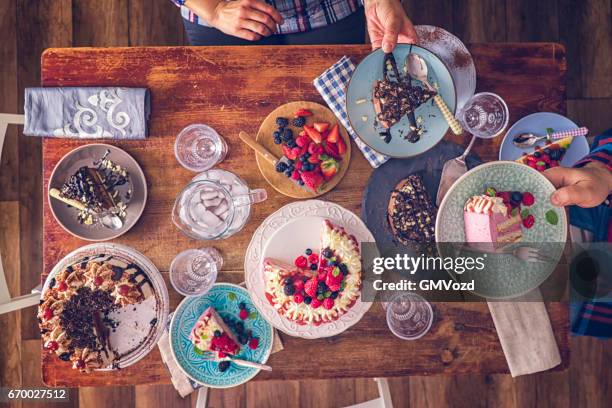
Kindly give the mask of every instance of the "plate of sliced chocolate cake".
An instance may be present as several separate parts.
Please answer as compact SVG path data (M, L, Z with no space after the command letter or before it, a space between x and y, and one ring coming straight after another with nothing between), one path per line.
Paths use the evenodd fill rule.
M135 225L144 210L147 198L147 187L144 173L134 158L120 148L105 144L88 144L74 149L60 159L52 172L48 186L49 206L54 217L61 227L74 236L89 241L106 241L122 235ZM119 221L119 225L115 228L106 227L100 220L105 216L111 216Z
M438 94L446 104L451 112L455 113L457 96L453 78L448 68L442 60L432 52L420 46L407 44L398 44L392 53L385 53L379 49L366 56L354 70L346 91L346 110L350 124L360 139L377 152L395 158L404 158L418 155L429 150L439 143L450 127L433 100ZM405 61L410 53L416 54L422 58L427 65L429 87L408 74Z

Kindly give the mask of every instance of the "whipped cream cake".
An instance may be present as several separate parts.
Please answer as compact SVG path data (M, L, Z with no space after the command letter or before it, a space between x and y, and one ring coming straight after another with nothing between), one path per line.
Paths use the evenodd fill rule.
M521 218L520 214L513 215L508 211L508 207L501 197L494 197L485 194L474 196L467 200L464 207L464 220L466 240L467 243L496 243L507 244L521 241L522 237L521 222Z
M38 319L44 350L50 353L55 353L61 360L72 362L72 367L84 372L113 366L120 357L138 348L139 344L121 354L115 351L109 340L110 331L115 329L121 323L112 320L108 315L122 308L131 307L154 295L153 288L145 273L137 265L128 263L111 255L100 255L93 257L86 257L58 272L50 281L48 288L43 295L38 308Z
M350 310L360 296L361 284L361 256L358 241L342 227L335 225L330 220L324 220L320 245L320 254L313 253L309 248L307 251L310 268L305 267L306 258L301 256L296 259L296 266L292 266L273 259L266 258L263 263L266 297L279 314L301 325L318 325L335 321Z
M228 326L224 322L217 312L213 307L208 307L198 318L190 334L190 340L195 348L203 352L208 351L216 352L219 358L225 357L227 355L235 355L240 351L240 347L238 339Z

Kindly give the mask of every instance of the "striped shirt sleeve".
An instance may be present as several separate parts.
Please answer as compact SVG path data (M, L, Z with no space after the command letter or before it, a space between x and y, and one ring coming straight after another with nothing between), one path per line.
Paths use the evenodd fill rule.
M610 129L596 137L592 145L590 154L576 164L576 167L581 167L590 162L594 161L598 161L602 163L612 172L612 129Z

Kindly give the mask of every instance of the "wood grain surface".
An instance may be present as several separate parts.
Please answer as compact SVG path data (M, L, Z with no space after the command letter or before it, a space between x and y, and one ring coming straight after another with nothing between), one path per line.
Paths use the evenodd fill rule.
M269 111L281 104L294 100L322 101L311 80L343 55L349 55L356 63L370 51L368 46L319 46L314 53L307 47L280 48L272 47L49 49L42 56L42 81L44 86L86 86L101 85L146 86L152 90L152 114L149 140L134 142L112 142L128 151L141 164L148 180L150 199L140 222L127 234L116 241L132 246L149 256L165 275L172 258L181 250L203 245L184 236L171 224L170 214L174 198L193 175L178 165L173 156L172 147L175 135L186 125L199 122L211 125L228 140L229 153L221 168L230 169L246 180L251 188L267 188L269 200L255 206L250 220L243 231L227 240L210 243L222 251L225 261L220 280L241 282L243 257L251 235L265 217L291 200L270 188L257 170L252 151L236 138L239 129L254 134ZM330 339L307 340L284 337L285 351L271 357L274 372L257 375L256 379L286 379L397 376L413 374L493 373L507 372L507 366L485 303L435 303L436 319L431 332L418 342L401 342L388 331L380 305L375 305L361 322L343 334ZM512 122L529 113L540 111L565 112L565 50L560 44L474 44L469 46L475 60L478 74L478 87L500 94L508 103ZM43 358L43 381L53 386L166 383L170 380L156 350L137 365L114 373L81 375L54 358ZM352 158L349 172L335 189L322 197L359 214L362 190L372 169L357 150ZM45 202L44 213L44 269L45 275L62 256L85 243L64 232L53 219ZM548 309L563 359L562 369L567 366L569 356L567 304L550 303ZM44 187L54 166L62 155L83 142L50 139L43 142ZM501 137L491 141L478 141L474 150L485 160L495 160ZM448 140L466 144L464 137L446 136ZM173 307L181 299L170 288ZM311 55L299 65L295 64L300 55Z
M304 186L300 186L283 174L276 172L275 168L259 154L256 155L257 164L262 175L274 189L287 196L300 199L315 198L332 190L341 181L349 167L351 155L351 145L349 137L346 131L330 109L320 104L308 101L297 101L281 105L275 109L263 120L256 137L256 141L279 159L283 156L280 146L274 144L272 134L278 127L275 122L277 117L284 117L291 121L295 112L301 108L308 109L313 113L313 117L306 117L307 124L311 126L315 122L328 122L332 127L336 122L339 126L340 134L348 149L343 156L338 173L328 182L322 185L320 190L315 192ZM300 129L290 125L296 139Z

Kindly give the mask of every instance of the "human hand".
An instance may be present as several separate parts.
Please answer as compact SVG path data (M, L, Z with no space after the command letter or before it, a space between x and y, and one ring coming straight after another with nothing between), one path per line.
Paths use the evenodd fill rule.
M551 203L556 206L560 206L577 205L585 208L594 207L601 204L605 200L612 190L612 173L601 163L597 161L593 161L580 168L568 168L556 167L545 170L543 174L558 190L551 197Z
M372 44L372 49L382 48L385 53L392 52L397 43L409 43L413 44L418 42L418 36L411 21L407 17L403 8L399 0L365 0L365 12L369 36Z
M283 19L279 12L272 6L261 0L241 0L229 1L221 0L215 7L209 22L214 27L226 34L251 41L255 41L271 35L276 32L276 24L282 24Z

